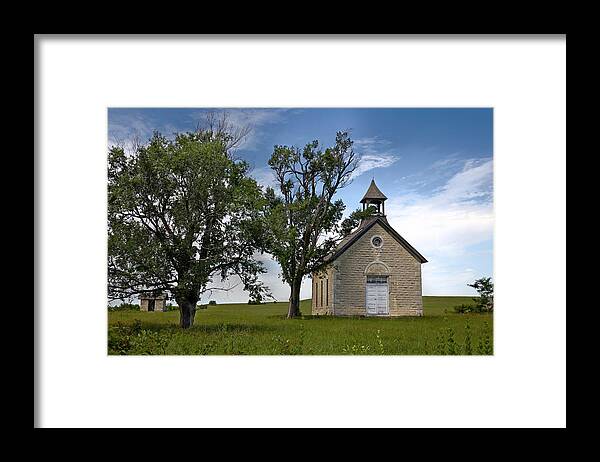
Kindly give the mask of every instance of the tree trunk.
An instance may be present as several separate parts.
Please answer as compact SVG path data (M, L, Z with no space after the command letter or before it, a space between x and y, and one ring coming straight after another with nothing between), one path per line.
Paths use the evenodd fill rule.
M294 281L291 285L291 293L289 301L289 305L287 318L292 318L297 317L301 315L300 308L300 292L301 280L299 281Z
M180 311L180 327L185 329L189 328L193 325L196 311L197 300L191 300L187 298L176 300L178 304Z

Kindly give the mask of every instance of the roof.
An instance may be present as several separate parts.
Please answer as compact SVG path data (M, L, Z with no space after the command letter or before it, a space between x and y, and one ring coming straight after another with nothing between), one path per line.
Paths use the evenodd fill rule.
M416 259L422 263L426 263L427 259L423 256L413 247L398 233L392 228L383 216L375 216L363 220L357 229L340 241L336 249L326 260L329 263L336 259L358 240L363 235L372 227L377 223L381 226L401 245Z
M146 293L139 294L138 297L140 299L161 299L166 298L166 295L164 293L154 294L146 292Z
M369 188L360 202L363 203L369 201L383 201L387 199L387 198L379 189L375 183L373 178L370 184Z

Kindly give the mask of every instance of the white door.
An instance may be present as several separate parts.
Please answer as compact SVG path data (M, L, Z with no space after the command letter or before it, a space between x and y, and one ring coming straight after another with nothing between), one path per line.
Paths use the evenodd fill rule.
M388 293L388 284L387 277L383 276L367 276L366 293L366 306L367 314L372 315L385 315L389 314Z

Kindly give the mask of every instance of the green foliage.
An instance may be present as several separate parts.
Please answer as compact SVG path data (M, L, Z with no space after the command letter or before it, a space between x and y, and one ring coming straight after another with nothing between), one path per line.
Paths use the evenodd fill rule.
M217 305L217 302L214 300L210 300L208 303L208 305Z
M134 329L137 325L138 329L138 333L141 329L141 321L137 320L139 324L137 324L135 319L133 325L123 325L120 321L114 326L110 326L108 330L108 355L127 355L131 349L131 335L133 335Z
M471 326L469 321L467 320L465 324L465 334L464 341L463 354L466 355L471 355L473 354L472 345L472 339Z
M434 353L438 355L460 355L460 347L455 337L456 335L455 329L452 327L445 327L440 329L436 334L435 344L435 348Z
M489 326L487 322L488 321L484 321L484 334L480 338L478 342L478 353L481 355L493 355L493 347L490 332Z
M266 302L266 299L260 294L258 294L253 297L249 299L248 304L251 305L259 305Z
M139 304L123 303L122 304L115 306L108 306L108 311L140 311L140 307Z
M236 304L222 304L196 312L197 322L191 329L181 330L178 326L178 312L153 313L122 311L108 312L109 354L157 354L180 355L276 355L280 354L325 355L365 354L370 355L409 355L468 354L470 342L473 354L493 355L493 315L489 313L460 315L452 312L451 306L470 301L469 297L425 297L424 301L424 317L378 318L352 318L325 316L304 316L295 320L285 320L288 303L269 303L260 305ZM132 335L136 335L142 330L155 332L159 337L153 339L142 336L132 345ZM310 300L303 300L302 307L303 312L310 313ZM167 339L169 343L163 342L164 354L158 339Z
M109 152L108 187L108 263L109 297L118 298L152 290L172 293L180 306L194 305L201 295L231 275L238 275L251 295L268 295L268 290L257 277L265 271L261 263L254 259L254 252L265 250L263 217L266 204L257 182L248 176L249 164L235 159L228 150L233 137L227 131L206 129L193 133L179 133L172 141L156 132L146 145L138 146L134 153L126 153L122 147L112 146Z
M128 354L133 355L161 355L166 354L167 346L170 340L170 336L163 333L157 332L150 330L142 329L139 333L131 338L131 348Z
M108 353L114 355L161 355L166 354L168 344L171 339L169 333L155 331L142 328L142 323L140 319L135 319L132 325L125 325L118 322L116 326L109 328L108 337Z
M472 299L476 302L478 309L479 307L480 312L493 312L493 282L491 281L491 277L485 277L477 280L472 284L466 284L470 287L474 288L478 293L480 297Z
M464 303L453 307L453 309L456 313L460 314L473 313L481 313L485 311L481 305L465 304Z
M460 354L459 352L459 348L455 339L455 332L453 328L447 328L446 330L445 328L446 336L446 351L448 355L456 355Z
M441 329L436 333L435 340L435 345L434 354L439 355L446 355L446 339L444 335L444 333L442 329Z
M355 210L345 219L341 222L340 229L340 233L342 237L346 237L360 224L361 220L371 217L377 211L376 207L369 205L364 211L359 208Z

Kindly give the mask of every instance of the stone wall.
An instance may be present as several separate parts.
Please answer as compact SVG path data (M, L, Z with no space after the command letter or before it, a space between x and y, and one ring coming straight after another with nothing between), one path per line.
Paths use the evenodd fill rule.
M421 263L379 225L377 223L333 262L333 268L328 271L333 297L330 301L331 306L321 307L317 303L313 278L313 314L358 315L366 315L366 281L367 275L388 275L389 305L390 316L423 316L422 298ZM371 245L371 238L376 235L382 237L383 245L378 250Z

